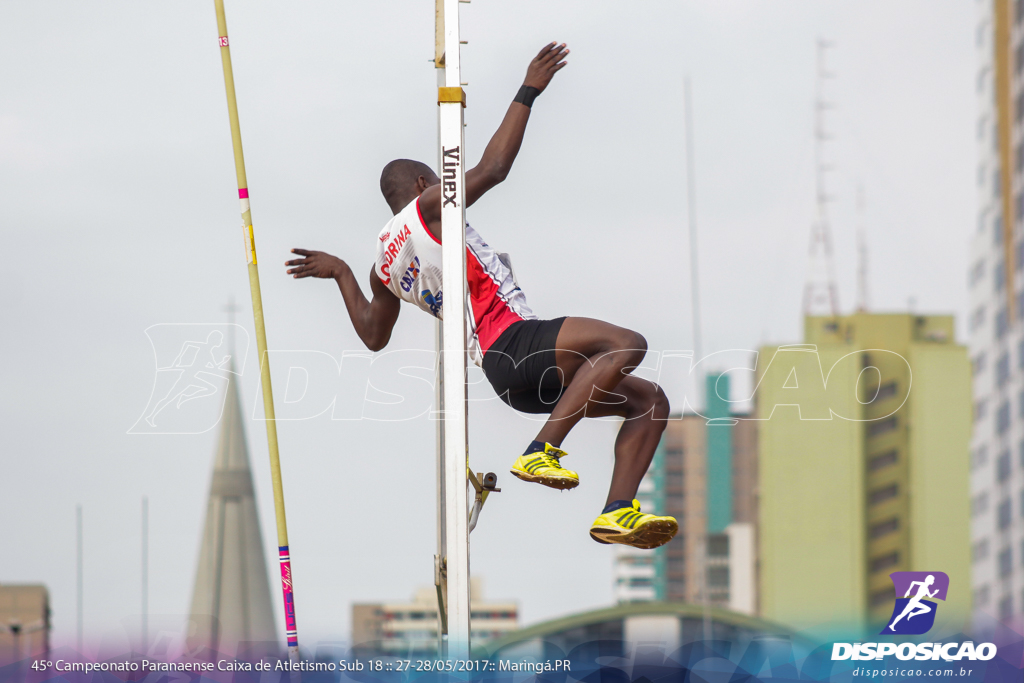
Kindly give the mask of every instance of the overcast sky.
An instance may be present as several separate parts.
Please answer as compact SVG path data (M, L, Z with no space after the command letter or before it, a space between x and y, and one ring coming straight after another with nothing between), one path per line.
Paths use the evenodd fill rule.
M832 39L829 124L833 229L841 308L849 312L855 301L855 187L864 185L872 308L957 313L966 309L966 247L975 223L974 2L937 0L638 2L481 0L461 7L468 158L477 159L538 49L552 39L570 44L570 63L536 102L521 154L508 180L469 211L468 218L490 243L511 254L529 302L540 316L590 315L641 331L653 350L692 349L682 79L689 73L694 95L700 271L705 353L801 340L800 307L814 203L813 113L816 39ZM154 387L155 363L145 330L156 323L218 323L230 295L243 306L237 321L252 328L213 3L63 2L19 0L0 4L0 246L9 263L0 270L2 414L0 582L44 582L51 591L55 644L71 643L75 633L74 508L85 507L85 631L95 641L140 610L140 498L150 496L150 611L177 615L188 611L216 435L129 435ZM350 261L364 282L380 227L391 217L377 187L380 168L394 157L436 159L433 2L228 1L227 8L270 347L330 353L360 348L332 282L290 280L281 266L292 246L328 250ZM431 581L434 548L433 427L425 418L397 424L333 421L326 416L279 427L302 642L348 638L351 601L404 600ZM497 471L504 491L490 502L472 542L472 564L489 597L518 600L526 624L612 602L612 549L593 543L586 533L607 492L614 423L582 423L564 444L583 484L564 494L512 480L507 470L537 426L492 401L471 412L470 450L475 469ZM248 432L267 549L276 545L264 425L254 422ZM389 348L431 349L432 320L406 306ZM259 404L252 353L240 381L247 415ZM682 406L682 382L665 384L676 407Z

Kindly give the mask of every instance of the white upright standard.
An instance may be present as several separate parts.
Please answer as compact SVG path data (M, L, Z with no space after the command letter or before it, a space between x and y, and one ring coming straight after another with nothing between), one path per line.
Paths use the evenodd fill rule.
M444 660L447 656L446 646L447 622L447 584L445 574L444 559L446 552L445 515L444 424L443 414L444 408L444 393L443 334L441 320L435 320L435 352L437 359L435 378L435 442L436 464L437 552L434 559L434 567L438 606L437 629L438 657ZM435 42L434 61L436 84L438 88L445 87L444 54L445 45L444 22L444 0L435 0ZM441 134L441 108L439 106L437 120L437 167L439 174L442 167Z
M461 86L459 20L459 0L444 0L445 54L445 86L439 88L442 202L443 333L445 519L448 629L448 655L450 659L468 659L470 651L470 613L467 472L467 421L466 382L467 363L465 310L467 298L464 194L463 113L466 98Z

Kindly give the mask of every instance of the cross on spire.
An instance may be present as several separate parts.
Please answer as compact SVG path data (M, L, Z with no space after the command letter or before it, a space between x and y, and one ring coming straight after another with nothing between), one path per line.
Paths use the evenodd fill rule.
M243 311L241 307L236 305L233 295L228 298L228 303L220 310L228 315L228 346L233 357L235 352L234 335L235 317L235 313Z

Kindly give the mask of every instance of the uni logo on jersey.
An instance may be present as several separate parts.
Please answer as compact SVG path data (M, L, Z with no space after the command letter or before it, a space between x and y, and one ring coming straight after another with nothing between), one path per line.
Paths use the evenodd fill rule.
M398 212L378 233L374 266L376 277L399 299L412 305L436 318L442 318L443 256L441 243L424 222L417 197ZM508 327L516 322L535 318L515 280L508 257L500 255L467 223L465 227L465 277L468 292L464 302L455 302L466 321L466 346L469 359L477 365L482 364L483 354Z
M401 280L400 285L405 292L410 292L414 283L420 272L420 262L418 256L414 256Z
M922 635L933 627L938 605L933 599L946 600L949 584L949 576L943 572L932 572L895 572L889 575L894 585L896 600L893 612L886 627L879 633L883 634Z

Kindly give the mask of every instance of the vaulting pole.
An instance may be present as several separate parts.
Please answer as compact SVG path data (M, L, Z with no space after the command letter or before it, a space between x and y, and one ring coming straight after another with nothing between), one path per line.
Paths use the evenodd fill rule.
M461 87L459 17L459 0L444 0L445 84L439 88L442 200L442 254L444 315L443 324L445 534L447 582L448 634L448 656L452 659L468 659L470 654L470 610L467 475L467 424L466 379L467 365L465 309L467 298L464 196L463 133L465 94Z
M215 0L219 41L222 59L241 211L245 251L248 268L258 352L261 365L261 383L269 451L278 541L287 643L290 661L297 665L299 661L297 631L283 488L280 465L275 415L260 286L240 130L223 0Z

